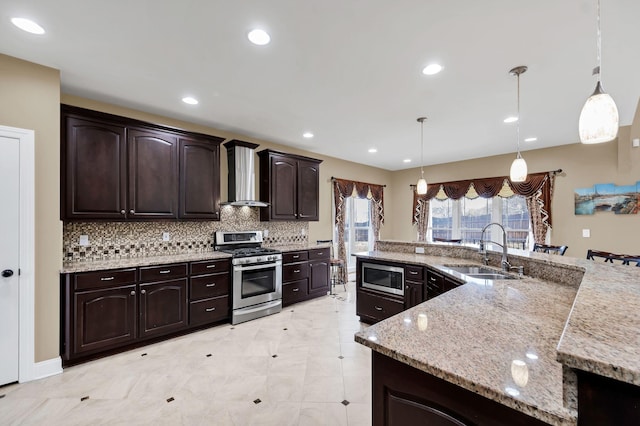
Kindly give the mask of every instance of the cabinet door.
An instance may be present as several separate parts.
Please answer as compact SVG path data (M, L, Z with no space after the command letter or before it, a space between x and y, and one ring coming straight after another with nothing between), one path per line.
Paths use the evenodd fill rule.
M319 259L321 260L309 261L309 289L308 291L309 295L328 292L330 284L330 263L329 259Z
M418 282L405 281L405 293L404 295L405 309L408 309L417 305L423 302L423 284Z
M298 176L297 199L297 218L301 220L312 221L319 221L319 167L317 162L298 160Z
M63 151L64 177L63 189L65 192L63 200L64 204L61 215L63 219L120 219L125 217L126 207L126 144L124 127L109 124L96 120L89 120L67 117L64 126L63 144L67 148Z
M79 354L114 348L134 341L137 337L136 328L137 298L136 285L131 285L114 288L81 292L76 292L74 296L74 312L73 317L75 321L74 344L74 353Z
M179 157L180 161L179 174L180 187L179 192L179 217L186 219L199 219L220 220L220 173L219 144L203 140L180 138L179 145Z
M186 328L188 319L187 312L187 278L156 283L140 284L140 336L144 338L157 336L180 330Z
M278 220L295 220L297 217L297 161L294 159L283 156L275 155L271 159L271 173L270 180L271 202L271 219Z
M129 187L128 208L127 214L129 218L142 218L146 219L161 218L177 218L177 172L177 137L171 134L152 130L132 128L128 130Z

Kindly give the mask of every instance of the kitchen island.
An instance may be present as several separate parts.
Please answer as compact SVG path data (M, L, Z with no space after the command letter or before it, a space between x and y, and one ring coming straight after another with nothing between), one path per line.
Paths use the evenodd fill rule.
M578 380L583 373L609 377L624 386L625 397L636 398L640 347L638 336L640 322L635 316L640 298L640 268L605 265L589 261L514 250L509 259L514 266L524 266L526 277L518 280L471 280L466 284L385 320L356 335L356 341L373 349L373 424L396 424L416 418L446 419L445 424L548 424L587 424L583 404L578 408ZM360 260L382 260L411 265L426 265L459 278L444 265L479 263L480 257L475 249L462 246L428 245L421 243L379 242L380 251L358 254ZM639 413L623 407L623 415L617 423L606 417L611 424L622 424ZM490 253L490 264L499 265L499 253ZM416 245L424 246L426 254L412 254ZM590 401L588 408L599 407L596 401Z

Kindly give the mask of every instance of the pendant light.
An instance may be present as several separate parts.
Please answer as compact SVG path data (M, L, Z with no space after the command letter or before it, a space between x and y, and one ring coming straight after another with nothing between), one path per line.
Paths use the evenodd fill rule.
M603 91L601 80L601 41L600 18L600 0L597 0L597 67L593 69L593 74L598 78L595 90L592 95L588 98L582 109L579 120L579 131L580 141L584 144L594 144L608 142L616 138L619 126L619 118L617 106L611 96Z
M423 195L427 193L427 183L424 177L423 162L423 147L424 143L423 138L423 128L424 122L428 117L420 117L416 120L421 123L421 176L417 183L416 188L418 195Z
M510 70L509 74L517 76L517 134L516 132L517 140L517 155L510 168L510 180L513 182L524 182L527 177L527 165L520 152L520 75L529 69L525 66L519 66Z

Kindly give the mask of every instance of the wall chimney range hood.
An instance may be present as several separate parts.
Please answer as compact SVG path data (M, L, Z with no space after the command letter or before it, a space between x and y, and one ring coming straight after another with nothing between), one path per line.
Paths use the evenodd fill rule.
M228 171L228 202L221 204L236 206L267 207L268 203L255 200L255 167L254 150L260 145L238 140L232 140L222 145L227 149Z

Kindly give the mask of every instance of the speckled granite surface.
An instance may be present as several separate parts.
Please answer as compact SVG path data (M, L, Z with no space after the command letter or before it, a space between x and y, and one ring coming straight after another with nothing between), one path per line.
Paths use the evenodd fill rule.
M60 273L68 273L83 272L112 269L167 264L227 258L232 258L229 254L211 251L207 252L175 255L124 258L109 260L100 260L80 262L70 262L64 263Z
M231 258L229 254L209 250L198 253L177 254L161 256L153 256L122 258L107 260L88 260L83 262L71 261L64 263L60 273L69 273L93 271L111 269L155 265L176 263L226 258ZM302 244L288 244L282 245L275 244L265 245L265 247L270 247L284 252L304 250L319 248L330 247L330 244L318 244L304 243Z
M510 250L509 259L512 264L525 266L525 274L533 277L520 280L494 281L491 285L472 282L371 327L367 331L356 335L356 340L384 354L553 424L575 424L576 406L576 377L567 367L587 371L640 386L640 267L612 265L581 259L514 250ZM408 263L437 265L463 263L479 263L480 257L474 249L462 246L385 241L379 243L378 248L394 252L372 252L362 256ZM500 254L495 252L490 255L490 264L495 267L499 264ZM415 246L425 246L425 254L413 254ZM538 359L526 357L531 349Z
M563 378L562 365L556 359L556 347L576 293L575 287L525 277L519 280L471 281L465 285L370 327L366 331L356 334L356 341L390 357L549 423L563 425L576 423L576 411L563 406ZM465 263L458 258L406 253L371 252L361 257L433 266Z

